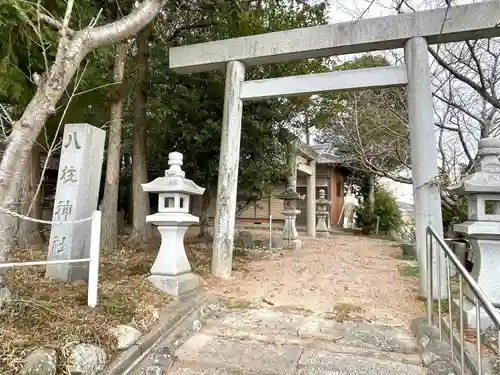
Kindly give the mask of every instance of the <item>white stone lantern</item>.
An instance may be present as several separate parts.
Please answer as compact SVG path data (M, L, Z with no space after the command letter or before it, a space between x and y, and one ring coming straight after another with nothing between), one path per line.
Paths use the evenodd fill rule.
M450 189L451 193L466 196L468 201L468 221L460 224L455 224L453 228L455 232L464 234L468 237L474 257L474 264L471 274L485 294L493 304L500 304L500 273L498 272L500 264L500 163L499 159L500 153L500 139L492 138L484 138L479 141L478 154L478 160L476 164L474 173L465 177L460 183ZM476 317L475 298L473 292L467 286L465 292L468 298L464 302L464 311L467 324L476 327ZM492 323L482 308L480 318L482 327L486 327Z
M321 189L319 192L319 197L316 201L316 206L317 208L316 215L318 219L317 221L316 232L317 237L329 237L329 231L327 225L326 220L328 216L328 212L327 208L332 203L325 198L326 194L325 190Z
M147 216L146 221L158 226L161 237L161 245L155 261L151 269L151 275L148 279L159 289L171 295L176 296L197 288L199 284L199 277L191 272L191 268L185 252L184 237L189 225L199 223L199 218L189 213L190 195L202 195L205 189L197 185L192 181L185 178L185 173L181 168L183 161L183 155L178 152L170 152L168 163L170 168L165 171L165 176L157 178L151 182L142 185L144 192L159 193L158 213Z

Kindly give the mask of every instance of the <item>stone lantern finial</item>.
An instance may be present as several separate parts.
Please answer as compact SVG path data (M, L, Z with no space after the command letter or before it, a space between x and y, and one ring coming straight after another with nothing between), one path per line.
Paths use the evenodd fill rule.
M165 176L176 176L185 177L185 172L183 171L181 167L183 164L183 156L181 153L177 152L171 152L170 154L169 152L169 157L168 161L169 169L165 171Z
M484 138L479 140L478 147L478 154L479 158L475 167L475 172L493 172L500 173L500 163L498 157L500 154L500 139L494 138Z

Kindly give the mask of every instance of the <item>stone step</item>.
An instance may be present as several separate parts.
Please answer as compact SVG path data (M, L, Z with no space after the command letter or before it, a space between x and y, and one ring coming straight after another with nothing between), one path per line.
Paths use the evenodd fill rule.
M197 333L187 340L175 353L176 361L184 367L190 364L197 363L209 367L223 367L236 368L248 371L261 371L272 370L272 374L287 374L295 369L299 360L302 350L298 345L279 345L252 340L242 340L209 335L202 333Z
M354 375L358 374L375 375L402 375L413 374L418 375L426 373L426 369L419 366L359 355L354 351L350 353L337 353L326 350L305 348L292 344L276 344L253 340L243 340L232 338L208 335L204 333L197 333L185 342L175 353L176 363L170 370L168 374L177 375L205 374L216 375L238 375L263 374L276 375L295 374Z
M338 347L355 347L387 352L405 354L415 354L417 350L417 345L413 336L404 329L371 324L356 324L342 323L313 316L304 316L282 313L266 310L228 310L223 311L207 320L204 325L202 331L210 335L250 339L268 342L294 343L298 345L303 345L315 348L323 348L334 351L340 351L331 348ZM416 362L410 359L410 363Z
M427 373L427 368L424 367L390 361L364 357L355 355L348 355L329 352L330 351L311 349L313 350L304 350L298 365L298 375L367 375L423 375Z

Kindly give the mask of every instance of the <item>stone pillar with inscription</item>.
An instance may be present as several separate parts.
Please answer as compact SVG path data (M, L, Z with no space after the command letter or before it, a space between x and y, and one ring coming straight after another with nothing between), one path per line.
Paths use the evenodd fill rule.
M48 260L63 260L85 258L89 257L90 249L91 220L74 223L70 223L91 217L97 206L103 160L106 131L87 124L67 124L64 130L52 220L51 232L48 253ZM46 270L46 277L52 278L64 281L88 279L88 263L76 263L68 264L47 265Z
M199 277L191 272L191 268L185 252L184 237L189 225L199 223L199 218L189 214L190 195L203 195L204 189L185 177L185 173L181 167L183 163L183 154L176 152L170 152L168 163L170 168L165 171L165 176L157 178L151 182L142 185L144 192L159 193L158 210L159 212L146 217L146 221L158 226L161 237L161 243L159 251L151 270L150 282L160 290L171 295L177 296L199 287Z

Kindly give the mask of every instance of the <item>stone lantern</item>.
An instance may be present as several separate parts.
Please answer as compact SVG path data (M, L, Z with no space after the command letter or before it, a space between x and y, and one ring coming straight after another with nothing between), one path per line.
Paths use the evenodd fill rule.
M492 138L484 138L479 141L478 154L478 159L476 163L474 173L466 177L458 184L451 189L451 193L466 196L468 203L468 221L460 224L455 224L453 228L455 232L462 233L468 237L474 257L474 264L471 274L485 294L493 304L500 304L500 275L498 271L500 263L500 163L499 159L500 153L500 139ZM472 291L467 287L465 293L468 298L464 302L464 313L467 324L476 327L476 317L475 298ZM485 312L481 310L480 317L482 327L486 327L492 323Z
M157 226L161 236L161 245L155 261L151 269L151 275L148 279L159 289L175 297L198 287L199 283L199 277L191 272L191 268L184 247L184 237L189 225L199 223L199 218L189 213L190 195L202 195L205 189L197 185L192 181L185 178L185 173L181 168L183 161L183 155L178 152L170 152L168 163L170 168L165 171L165 176L157 178L151 182L142 185L144 192L159 193L158 213L147 216L146 221Z
M328 207L332 203L325 198L326 191L322 189L319 192L319 197L316 201L316 205L317 209L316 213L317 219L316 233L317 237L329 237L329 231L327 225L326 220L328 216Z
M301 242L298 238L298 233L296 227L296 221L297 215L301 213L301 211L297 209L297 200L303 198L296 191L293 186L288 186L283 193L277 196L278 198L283 200L283 209L282 213L285 218L285 222L282 234L283 247L286 248L297 249L301 249Z

